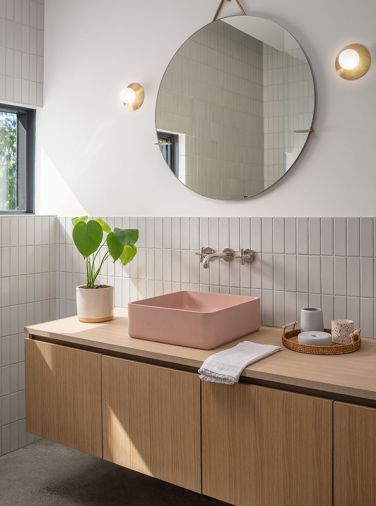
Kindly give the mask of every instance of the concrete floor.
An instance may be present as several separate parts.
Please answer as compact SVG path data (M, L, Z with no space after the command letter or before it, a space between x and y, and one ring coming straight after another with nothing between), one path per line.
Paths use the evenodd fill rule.
M223 506L226 504L139 474L48 441L43 440L0 458L0 506L65 506L72 505L111 506Z

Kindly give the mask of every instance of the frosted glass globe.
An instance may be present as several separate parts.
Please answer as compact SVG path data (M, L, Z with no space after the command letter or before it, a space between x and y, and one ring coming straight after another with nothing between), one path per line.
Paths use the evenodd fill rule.
M353 49L344 49L340 54L338 60L339 64L343 69L347 70L351 70L356 68L359 64L360 58L358 52Z
M121 100L124 104L131 105L135 102L136 96L136 92L131 88L127 87L121 92L120 97Z

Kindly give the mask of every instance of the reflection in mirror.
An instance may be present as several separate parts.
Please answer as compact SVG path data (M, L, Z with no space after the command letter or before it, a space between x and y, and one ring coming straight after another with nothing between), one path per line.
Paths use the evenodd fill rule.
M288 32L274 22L250 16L237 16L219 20L204 27L185 42L172 59L161 82L156 107L156 125L159 145L165 161L179 180L192 190L208 197L219 199L242 199L259 194L277 181L292 167L303 148L311 131L315 101L314 82L309 64L299 44Z

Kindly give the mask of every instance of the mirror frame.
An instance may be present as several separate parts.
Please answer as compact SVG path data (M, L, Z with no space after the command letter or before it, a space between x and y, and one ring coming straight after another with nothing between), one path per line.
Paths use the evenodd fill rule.
M275 188L280 184L282 184L289 175L301 162L302 155L307 149L315 132L315 124L317 109L317 86L312 64L305 50L296 37L282 25L272 19L260 15L254 16L246 14L225 16L212 21L203 26L194 32L186 39L182 43L173 54L168 63L163 73L158 86L158 90L155 103L154 123L156 136L156 144L163 161L171 176L187 189L199 196L211 200L223 202L245 202L264 195ZM304 55L311 73L313 89L313 100L314 100L311 124L309 128L309 132L305 141L299 153L291 167L279 178L273 183L261 191L250 196L237 199L231 199L211 197L200 193L191 188L180 180L173 172L165 160L162 154L161 148L158 142L157 114L158 100L161 92L161 88L163 81L171 63L185 43L192 37L209 25L230 18L239 17L237 16L258 18L271 22L277 25L287 32L296 42Z

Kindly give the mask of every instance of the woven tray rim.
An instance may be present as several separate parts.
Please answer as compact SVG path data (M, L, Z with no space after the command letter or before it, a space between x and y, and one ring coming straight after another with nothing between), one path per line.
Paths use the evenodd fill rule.
M292 340L293 338L298 336L301 331L302 330L298 328L297 321L284 325L282 328L282 343L286 348L296 352L308 354L321 355L336 355L352 353L360 349L361 345L361 329L355 330L351 335L353 342L350 344L334 344L319 346L306 344L302 344ZM331 329L324 329L325 332L331 333Z

